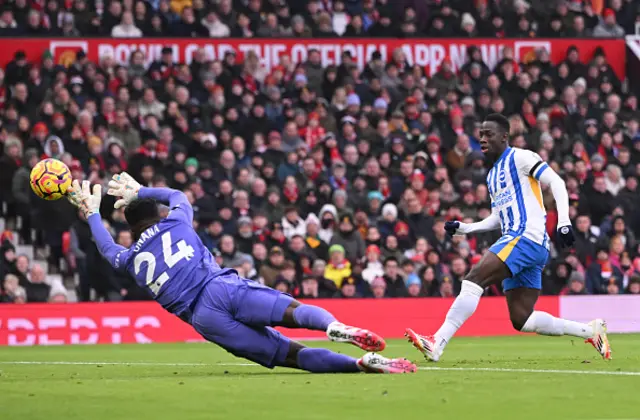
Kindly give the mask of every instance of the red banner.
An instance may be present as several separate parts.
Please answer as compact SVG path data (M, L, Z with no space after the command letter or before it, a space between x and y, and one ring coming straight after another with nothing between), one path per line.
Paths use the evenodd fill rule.
M15 305L0 305L0 345L21 346L45 345L174 342L201 341L201 337L187 324L165 311L155 302L134 303L39 304ZM405 299L319 300L307 302L323 307L331 312L342 322L371 329L388 338L402 338L406 326L425 333L435 332L442 322L453 300L449 299L421 299ZM460 330L459 335L476 336L516 334L510 323L505 298L483 298L476 313ZM298 340L326 338L323 332L316 332L300 329L293 330L283 329L285 335ZM544 297L539 300L537 308L557 316L559 312L559 299L555 297Z
M339 64L342 53L348 50L362 69L374 51L380 51L384 60L390 60L394 50L400 48L405 52L408 62L425 67L428 75L435 74L444 59L449 58L457 70L466 62L466 49L471 46L479 46L485 63L490 67L495 66L501 58L503 48L513 47L516 60L526 62L531 59L535 49L544 48L548 50L554 63L564 60L568 47L575 45L579 50L581 61L590 61L597 46L603 48L612 67L620 78L625 77L625 40L597 39L417 39L410 40L392 39L312 39L308 40L292 39L170 39L67 39L20 39L20 42L6 43L0 51L0 66L10 61L17 50L25 51L29 60L38 61L45 50L49 50L54 56L57 63L68 65L75 59L75 53L81 49L87 52L89 59L97 60L102 56L111 55L121 64L127 63L133 51L139 50L144 53L147 64L158 58L163 46L173 47L174 61L189 63L197 50L203 48L208 59L222 59L227 51L236 51L240 56L249 51L255 51L267 69L278 64L280 55L287 54L297 63L306 60L308 51L315 48L320 51L324 65Z

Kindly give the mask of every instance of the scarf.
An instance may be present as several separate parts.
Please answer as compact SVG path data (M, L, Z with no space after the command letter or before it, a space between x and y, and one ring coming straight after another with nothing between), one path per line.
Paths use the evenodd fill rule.
M291 203L293 203L297 202L299 194L299 191L297 186L293 186L295 187L288 187L284 188L283 193L283 194L287 200Z
M612 265L610 261L608 260L606 261L598 261L599 266L600 264L601 271L601 275L603 279L608 279L612 277L613 271Z

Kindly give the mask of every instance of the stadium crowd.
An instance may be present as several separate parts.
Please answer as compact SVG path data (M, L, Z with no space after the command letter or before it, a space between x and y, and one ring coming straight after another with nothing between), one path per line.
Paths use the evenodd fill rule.
M626 33L634 33L640 7L634 0L608 0L606 6L602 0L301 0L97 0L4 0L0 22L0 36L64 36L68 37L107 36L127 38L146 37L213 37L217 38L290 37L424 37L566 37L622 37Z
M172 48L164 48L159 59L146 68L142 53L133 53L129 65L119 65L108 55L93 63L81 50L68 68L56 65L50 52L31 57L20 50L0 73L1 142L0 193L7 227L19 231L19 242L47 254L50 271L79 276L78 300L143 300L147 296L127 277L117 275L98 254L87 224L66 200L51 202L38 199L29 189L29 170L43 157L59 158L70 167L74 178L105 184L113 174L126 170L146 186L167 186L185 191L195 209L195 228L220 265L235 268L241 275L302 298L455 296L465 275L498 236L499 232L449 238L443 228L444 220L479 220L491 213L485 181L488 169L478 144L479 125L485 116L496 111L510 117L512 145L537 151L566 181L577 238L574 248L561 252L554 247L544 278L544 294L603 294L640 293L640 218L633 216L640 203L640 114L637 97L628 93L609 65L606 51L599 48L587 64L580 62L576 46L568 49L565 60L555 66L544 48L529 63L516 62L509 47L494 69L486 66L477 47L469 47L467 63L456 73L447 58L432 78L408 61L398 49L389 63L376 51L364 69L358 69L347 52L338 66L322 66L320 52L311 50L305 63L296 64L286 55L268 72L253 52L241 57L230 51L222 60L208 61L203 51L189 64L172 62ZM80 35L151 36L169 29L175 36L407 36L407 32L431 36L587 36L620 36L635 23L637 14L632 1L613 0L598 18L587 2L504 2L352 0L310 1L251 0L241 8L229 1L173 0L106 2L16 0L5 5L0 20L0 35ZM0 302L65 301L65 291L46 284L46 271L15 251L16 239L9 230L0 237ZM133 244L121 210L113 211L113 198L104 196L102 215L118 244ZM549 233L553 241L557 219L553 197L544 189ZM501 295L500 287L491 287L487 294Z

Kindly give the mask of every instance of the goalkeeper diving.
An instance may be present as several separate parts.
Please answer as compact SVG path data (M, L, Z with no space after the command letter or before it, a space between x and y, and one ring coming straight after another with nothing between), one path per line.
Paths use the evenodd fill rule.
M130 249L117 245L103 225L99 211L102 194L101 185L95 185L92 190L89 182L75 180L68 192L68 199L82 211L88 222L99 251L115 270L122 273L126 272L165 309L188 323L205 339L222 347L231 353L269 368L279 366L300 369L316 373L407 373L416 371L416 366L405 359L388 359L373 352L384 350L385 342L381 337L367 330L342 324L330 313L319 307L300 303L291 296L240 277L235 270L219 267L192 227L193 210L184 193L173 189L143 187L125 172L114 176L109 182L108 194L117 197L114 208L125 207L124 213L135 242ZM359 359L320 348L309 348L286 337L272 327L276 326L325 331L330 340L351 343L368 352ZM158 203L169 205L170 211L165 219L159 215Z

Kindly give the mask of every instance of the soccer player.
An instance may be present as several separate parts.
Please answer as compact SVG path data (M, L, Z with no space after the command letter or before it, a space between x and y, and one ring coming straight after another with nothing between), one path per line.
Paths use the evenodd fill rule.
M557 318L545 312L533 310L541 289L541 275L549 255L549 238L546 232L546 213L543 202L540 183L548 185L555 199L558 215L557 235L563 246L571 246L575 240L569 216L568 196L564 182L536 153L507 146L510 129L508 120L500 114L490 114L485 120L480 131L481 150L493 165L487 177L487 184L492 202L492 212L489 217L477 223L467 224L457 221L446 222L444 228L451 235L485 232L501 228L503 236L497 241L473 268L462 283L461 290L448 312L444 323L434 335L420 336L410 329L406 329L406 335L411 343L429 360L438 361L447 345L455 333L474 312L486 287L502 282L506 297L511 321L516 330L552 336L568 335L583 338L595 348L604 359L611 359L611 351L606 332L606 324L601 318L586 324Z
M383 339L370 331L341 324L327 311L319 307L300 303L288 295L239 277L235 270L219 267L192 227L193 210L185 195L180 191L164 188L143 188L127 173L112 176L107 194L118 197L114 208L125 206L125 216L136 243L128 249L116 244L103 225L99 212L101 197L101 185L95 185L91 193L89 181L74 181L68 193L69 200L81 210L87 218L93 236L100 252L118 272L127 272L166 309L188 323L207 340L217 344L236 356L245 358L268 368L282 366L320 373L364 372L371 373L396 373L415 372L415 365L404 359L388 359L373 353L367 353L359 360L321 348L308 348L287 338L271 327L278 326L326 331L328 337L334 341L351 343L367 351L381 351L385 346ZM170 212L164 219L159 216L158 202L169 204Z

